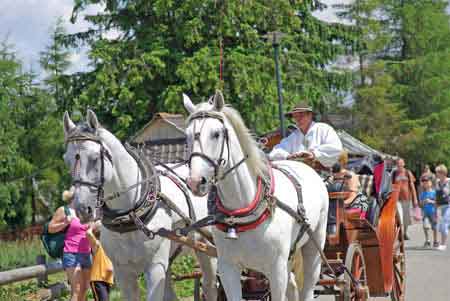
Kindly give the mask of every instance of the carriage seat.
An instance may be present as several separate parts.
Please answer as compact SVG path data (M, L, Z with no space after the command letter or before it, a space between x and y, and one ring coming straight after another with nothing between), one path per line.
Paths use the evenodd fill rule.
M368 197L369 202L369 206L368 210L366 214L366 219L374 226L376 226L378 219L380 211L380 207L374 195L374 183L373 176L371 175L357 175L359 176L359 180L362 188L362 192Z
M369 197L372 196L373 190L373 176L371 175L358 175L360 184L361 184L361 189L364 194Z
M372 225L376 225L376 221L378 220L379 208L378 204L375 198L372 197L373 185L373 175L357 175L359 178L362 193L368 197L369 201L369 206L368 210L366 214L366 218ZM336 231L336 211L337 209L336 202L330 201L329 205L329 209L327 230L328 234L334 234ZM348 198L349 192L339 191L339 186L342 190L342 186L331 185L327 185L329 192L329 196L330 200L337 199L344 199Z

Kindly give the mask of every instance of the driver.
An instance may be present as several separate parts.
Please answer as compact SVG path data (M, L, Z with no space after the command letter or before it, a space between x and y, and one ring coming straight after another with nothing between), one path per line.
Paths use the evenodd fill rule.
M285 114L288 117L292 117L295 121L297 128L288 136L281 140L279 144L275 146L269 155L270 160L301 159L307 161L318 161L326 168L332 167L337 161L342 151L342 144L337 134L333 128L327 124L313 121L313 109L306 102L300 102L289 112Z

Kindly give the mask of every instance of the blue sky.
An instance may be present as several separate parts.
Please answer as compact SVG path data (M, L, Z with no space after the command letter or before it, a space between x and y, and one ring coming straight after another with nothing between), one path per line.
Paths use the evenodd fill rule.
M14 45L19 57L24 63L24 67L27 69L39 70L39 52L44 50L46 45L50 44L50 32L51 28L55 23L58 17L62 17L65 22L65 27L69 33L84 31L88 28L89 24L80 16L76 24L71 24L69 21L73 5L73 0L0 0L0 40L4 41L6 38L9 43ZM352 2L350 0L321 0L331 7L324 11L315 13L316 17L329 22L338 22L331 5L335 4ZM88 62L84 49L74 51L71 57L72 66L70 72L85 70ZM90 6L87 12L92 13L101 10L101 6Z

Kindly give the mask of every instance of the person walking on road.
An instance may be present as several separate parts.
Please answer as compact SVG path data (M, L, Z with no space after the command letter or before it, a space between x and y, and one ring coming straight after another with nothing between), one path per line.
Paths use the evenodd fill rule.
M432 229L433 235L433 246L438 248L439 244L437 234L437 219L436 194L432 183L432 179L429 175L421 176L421 189L422 191L419 196L420 206L422 207L423 215L423 227L425 238L424 248L430 248L431 244L429 234L430 227Z
M403 218L404 234L404 240L410 240L407 232L408 228L411 223L411 204L414 208L418 208L418 203L416 191L415 186L415 178L411 171L405 168L405 162L401 157L397 161L397 168L394 172L393 179L393 184L398 184L400 188L399 199L399 204L401 205L401 209Z
M450 199L450 179L447 177L448 171L445 165L442 164L436 167L437 182L436 187L436 196L438 208L439 216L439 231L441 234L441 242L437 249L443 251L445 251L447 247L447 242L450 223L450 209L449 205Z
M430 177L432 182L433 188L436 186L436 176L431 170L430 166L427 164L425 164L424 169L423 167L422 173L420 177L420 179L421 179L426 176ZM423 185L419 185L418 189L418 193L419 195L422 191Z

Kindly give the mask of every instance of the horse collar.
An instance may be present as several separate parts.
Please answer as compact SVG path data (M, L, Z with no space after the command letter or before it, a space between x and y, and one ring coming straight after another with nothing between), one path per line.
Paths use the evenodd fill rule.
M269 169L270 175L270 182L265 184L261 177L258 177L257 189L255 197L247 207L233 210L229 210L224 207L216 190L215 190L212 196L215 202L216 218L217 223L216 226L221 231L227 232L229 228L234 228L238 233L248 231L254 229L269 218L272 214L274 209L274 197L273 197L275 186L274 180L271 168Z

